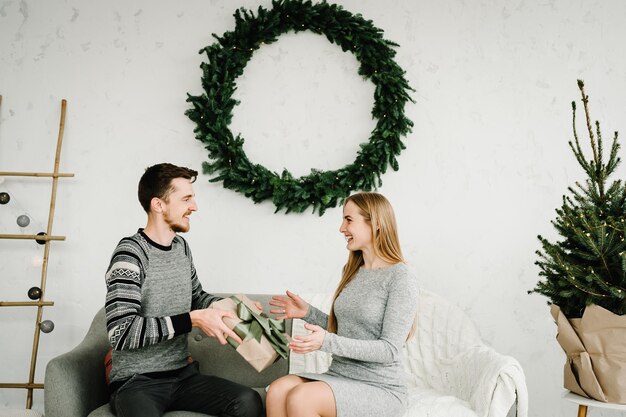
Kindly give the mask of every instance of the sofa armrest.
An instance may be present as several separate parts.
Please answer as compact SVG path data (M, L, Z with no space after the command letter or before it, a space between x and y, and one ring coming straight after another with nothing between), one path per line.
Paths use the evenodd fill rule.
M518 361L511 357L500 354L488 346L475 346L446 361L442 361L441 368L444 378L447 382L449 393L468 402L479 416L490 417L505 417L509 412L512 406L517 403L517 416L522 417L527 417L527 390L523 371Z
M54 358L48 362L45 374L44 406L46 417L87 416L91 411L108 402L109 398L108 388L105 381L104 356L109 346L106 336L103 309L97 313L87 334L81 343L72 350Z

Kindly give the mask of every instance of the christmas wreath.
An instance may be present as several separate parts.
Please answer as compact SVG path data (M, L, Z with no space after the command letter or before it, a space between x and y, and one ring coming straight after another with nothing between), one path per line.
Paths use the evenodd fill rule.
M370 191L382 185L380 177L385 173L388 165L398 171L397 155L406 147L400 139L410 133L413 123L404 114L405 103L411 100L408 92L413 91L404 77L404 70L394 61L395 51L391 48L398 45L382 37L383 31L358 14L353 14L334 4L295 0L278 0L272 2L271 10L259 6L257 13L241 8L234 13L236 27L220 36L213 35L217 42L200 50L207 55L208 62L201 63L203 95L196 96L189 94L187 100L192 106L185 114L197 125L194 130L196 139L204 143L212 162L203 162L204 174L214 174L211 182L222 181L224 187L243 193L257 203L271 198L277 211L302 212L311 206L322 215L326 209L342 203L352 190ZM292 31L298 32L307 30L325 36L329 41L354 54L359 63L358 74L374 83L375 89L372 115L377 121L367 143L361 144L354 163L333 171L311 170L310 174L296 179L287 169L279 174L249 160L243 149L244 140L239 134L233 135L229 128L234 108L239 102L232 97L236 87L236 80L243 72L254 52L264 44L272 43L282 34Z

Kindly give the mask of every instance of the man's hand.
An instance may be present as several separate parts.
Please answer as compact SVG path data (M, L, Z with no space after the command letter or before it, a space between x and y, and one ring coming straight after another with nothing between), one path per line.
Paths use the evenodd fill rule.
M192 326L197 327L209 336L215 337L224 346L227 342L226 338L230 337L239 343L242 343L241 338L232 330L227 327L223 320L224 317L237 318L234 312L222 310L214 308L206 308L204 309L194 310L189 313L191 318Z
M323 343L326 333L326 332L322 327L306 323L305 322L304 327L312 332L306 336L294 336L288 347L295 353L303 354L319 350Z

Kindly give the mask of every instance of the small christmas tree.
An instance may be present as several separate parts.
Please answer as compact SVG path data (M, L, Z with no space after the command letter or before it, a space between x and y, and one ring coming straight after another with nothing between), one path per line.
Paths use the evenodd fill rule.
M592 127L588 106L588 98L585 94L583 80L578 80L585 112L588 133L594 158L587 161L580 146L576 129L576 103L572 102L574 143L569 142L570 147L588 177L584 185L576 183L577 189L568 186L571 196L563 196L563 205L556 211L558 216L552 223L564 240L553 244L539 235L543 250L535 251L540 259L534 263L542 269L539 274L543 278L530 293L539 293L549 298L549 304L556 304L569 319L581 317L586 306L596 304L618 315L626 314L626 244L625 240L626 226L626 188L620 180L615 181L607 188L608 177L614 172L620 161L617 155L620 147L616 131L608 161L604 162L603 145L599 122L595 122L595 135Z

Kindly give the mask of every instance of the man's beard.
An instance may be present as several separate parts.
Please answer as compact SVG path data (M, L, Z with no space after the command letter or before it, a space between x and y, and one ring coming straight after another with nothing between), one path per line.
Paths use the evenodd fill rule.
M164 216L164 220L168 225L173 232L178 233L185 233L189 231L190 227L188 224L179 223L175 222L168 217L170 216ZM184 215L188 215L190 213L188 213Z
M185 233L189 231L190 227L185 225L179 224L173 223L175 224L170 224L170 228L176 233Z

